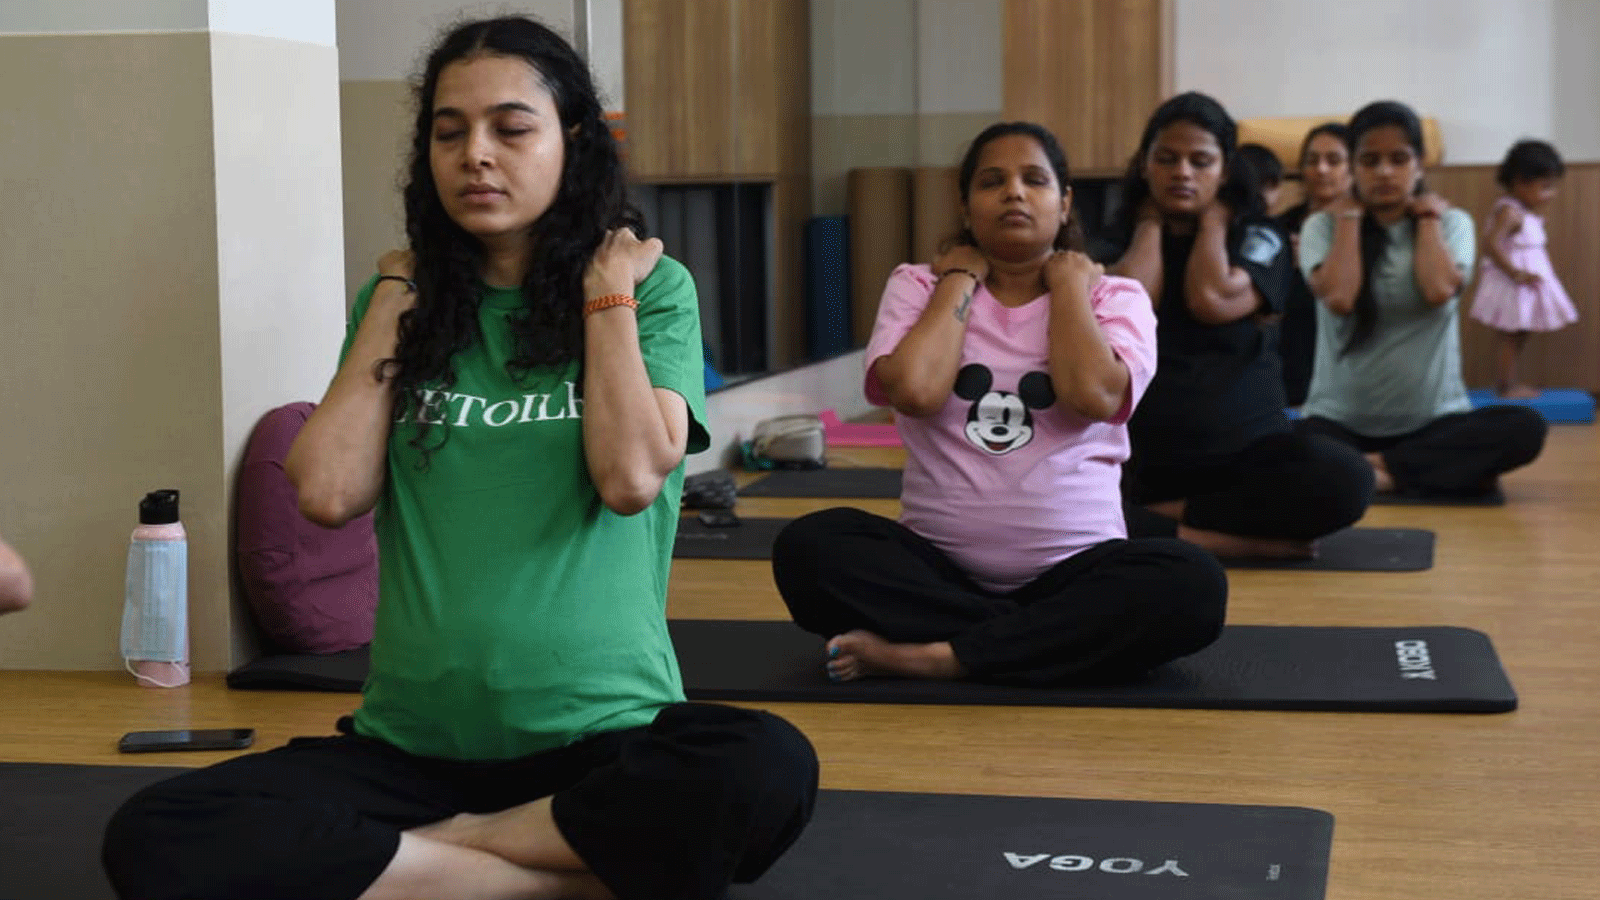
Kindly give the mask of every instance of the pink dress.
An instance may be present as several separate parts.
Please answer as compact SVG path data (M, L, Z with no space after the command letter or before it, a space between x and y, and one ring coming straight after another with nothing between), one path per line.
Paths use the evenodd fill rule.
M1503 249L1512 266L1540 275L1542 281L1536 286L1519 285L1485 255L1479 260L1477 288L1470 313L1471 317L1500 331L1553 331L1575 322L1577 314L1573 304L1556 275L1546 251L1546 235L1542 217L1527 210L1511 197L1503 197L1496 204L1495 210L1506 204L1521 210L1524 216L1521 226L1507 237Z

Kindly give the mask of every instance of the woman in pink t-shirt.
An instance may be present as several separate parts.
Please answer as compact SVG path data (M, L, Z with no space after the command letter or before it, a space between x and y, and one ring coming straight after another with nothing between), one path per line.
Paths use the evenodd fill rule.
M1041 685L1131 676L1205 647L1220 634L1228 585L1216 560L1192 545L1172 539L1127 540L1120 500L1120 469L1129 452L1126 423L1154 371L1155 324L1148 295L1131 279L1108 277L1082 253L1064 152L1049 131L1030 123L1001 123L975 137L958 172L964 227L933 265L902 265L890 276L867 351L866 395L875 404L893 406L907 454L899 522L846 507L803 516L780 533L773 552L774 577L796 624L826 639L826 667L836 681L881 674Z

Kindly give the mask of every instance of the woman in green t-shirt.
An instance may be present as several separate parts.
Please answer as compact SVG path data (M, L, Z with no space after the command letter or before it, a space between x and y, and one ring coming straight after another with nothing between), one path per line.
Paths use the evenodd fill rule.
M1379 491L1424 496L1473 496L1493 491L1499 475L1533 461L1542 449L1548 425L1538 413L1524 407L1496 406L1473 410L1461 374L1458 301L1475 259L1471 217L1423 187L1423 131L1412 109L1395 101L1377 101L1355 113L1346 132L1354 174L1355 197L1342 198L1304 221L1299 242L1299 265L1318 302L1315 363L1304 411L1306 430L1343 441L1367 455Z
M760 875L790 846L808 821L817 786L817 757L804 735L766 712L686 703L665 622L665 595L686 453L707 447L698 310L692 281L656 240L640 240L617 148L584 63L560 36L524 18L469 22L448 34L430 56L420 85L405 203L410 250L388 253L355 304L338 374L291 449L286 468L306 517L333 527L375 508L381 579L371 667L359 709L330 737L307 739L174 778L135 796L108 825L103 860L119 895L130 900L334 898L711 898Z

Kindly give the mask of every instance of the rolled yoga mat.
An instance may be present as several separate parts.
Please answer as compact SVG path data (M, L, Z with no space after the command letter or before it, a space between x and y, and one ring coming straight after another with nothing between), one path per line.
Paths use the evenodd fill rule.
M769 702L851 702L1275 710L1492 713L1515 710L1518 699L1486 634L1455 627L1324 627L1228 625L1217 642L1197 653L1160 667L1137 681L1111 685L1032 687L881 677L834 684L825 675L823 641L788 622L680 620L669 622L687 696L693 700Z
M1430 569L1433 564L1435 536L1431 531L1413 528L1377 528L1351 527L1318 540L1316 558L1300 560L1268 559L1245 559L1223 560L1229 568L1367 572L1406 572ZM684 516L680 521L673 552L674 558L762 560L770 559L774 539L791 518L741 517L739 526L708 526L692 516Z
M970 900L974 898L1096 897L1100 900L1162 900L1227 897L1236 900L1319 900L1324 896L1333 826L1331 814L1307 808L827 790L820 792L810 824L789 851L754 884L734 886L728 900L817 900L821 898L872 898L876 900ZM98 860L102 831L115 809L140 789L184 770L169 768L0 763L0 898L7 900L114 900Z
M895 267L909 260L911 251L911 170L901 167L851 168L847 177L851 313L854 346L864 346L869 340L888 277Z
M937 256L941 244L956 235L962 228L962 215L960 205L958 169L953 166L922 166L913 170L911 187L912 211L911 255L907 261L923 264L932 264Z

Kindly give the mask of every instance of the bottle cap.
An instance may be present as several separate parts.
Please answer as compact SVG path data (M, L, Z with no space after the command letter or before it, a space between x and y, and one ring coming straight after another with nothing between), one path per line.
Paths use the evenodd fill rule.
M166 489L148 493L139 504L139 520L141 524L167 524L179 522L179 491L175 489Z

